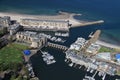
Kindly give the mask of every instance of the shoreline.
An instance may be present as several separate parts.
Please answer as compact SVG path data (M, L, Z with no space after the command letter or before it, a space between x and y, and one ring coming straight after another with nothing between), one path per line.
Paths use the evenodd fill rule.
M96 24L102 23L105 21L101 20L88 22L89 21L84 21L75 19L74 16L80 16L83 14L70 13L59 11L57 15L32 15L26 14L12 13L0 12L0 15L1 17L6 16L10 16L12 20L17 20L15 21L20 22L20 19L30 18L31 19L37 19L48 20L52 20L50 19L55 20L61 20L68 21L69 19L69 24L73 24L71 26L71 28L84 26Z
M109 47L109 48L113 48L120 49L120 46L110 43L100 40L96 40L98 41L96 43L102 46Z

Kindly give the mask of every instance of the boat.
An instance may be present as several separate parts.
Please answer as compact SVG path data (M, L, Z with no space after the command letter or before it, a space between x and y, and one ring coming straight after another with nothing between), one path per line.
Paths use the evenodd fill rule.
M69 66L72 67L73 65L73 63L70 63Z
M60 42L64 43L66 41L60 38L56 38L55 42Z
M92 35L93 33L92 31L89 35L90 38L95 37Z
M80 70L82 66L80 66L79 68Z
M35 76L32 65L31 63L27 63L26 66L27 70L28 68L29 76L31 77L35 77Z
M94 70L92 69L91 68L90 73L93 73Z
M90 76L85 75L85 79L84 77L83 80L95 80L95 78Z
M69 33L68 32L64 33L56 32L55 35L56 36L68 37L69 35Z
M103 75L102 80L105 80L106 74L104 74L104 77Z
M54 41L58 38L54 37L53 37L49 40Z
M47 65L48 65L52 64L56 62L53 56L51 55L47 52L45 52L41 51L44 63L45 61Z
M67 59L65 59L65 62L67 62Z
M101 76L102 76L102 72L99 72L98 75Z
M74 63L73 62L74 66L75 67L78 65Z
M88 73L90 71L90 67L88 67L87 70Z

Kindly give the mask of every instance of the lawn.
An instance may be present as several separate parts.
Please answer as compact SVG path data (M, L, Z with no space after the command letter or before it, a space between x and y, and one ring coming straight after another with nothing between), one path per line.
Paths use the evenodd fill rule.
M102 46L98 52L100 53L101 52L114 52L116 50Z
M9 44L1 49L0 52L0 66L1 64L10 65L11 63L15 63L18 64L23 62L22 57L23 54L22 53L23 49L24 50L29 48L27 46L14 43L10 44Z

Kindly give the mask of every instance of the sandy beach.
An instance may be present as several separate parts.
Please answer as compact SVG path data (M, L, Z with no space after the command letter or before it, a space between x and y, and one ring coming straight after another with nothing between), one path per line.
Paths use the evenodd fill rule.
M112 48L120 49L120 46L112 44L99 40L96 42L96 43L103 46L107 47Z
M81 14L69 13L64 12L60 11L59 12L57 15L29 15L25 14L13 13L8 13L0 12L0 16L2 17L5 16L10 16L11 18L11 20L15 20L19 22L20 22L20 19L26 19L24 18L35 19L49 20L53 19L51 20L65 20L65 21L69 20L69 23L73 25L70 27L74 27L83 26L95 24L101 23L103 22L97 22L95 21L91 22L81 21L74 18L74 16L81 16Z

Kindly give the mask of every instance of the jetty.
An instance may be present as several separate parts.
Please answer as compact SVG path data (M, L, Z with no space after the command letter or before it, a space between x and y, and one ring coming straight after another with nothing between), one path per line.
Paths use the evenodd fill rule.
M66 51L68 50L68 47L61 45L53 43L48 42L47 45L49 47L51 47L59 49Z
M89 25L98 24L104 23L104 20L100 20L96 21L86 22L79 22L82 24L79 26L85 26ZM76 27L77 27L77 26L76 25Z
M42 54L43 60L47 65L48 65L52 64L56 62L53 56L48 53L49 52L44 52L40 50Z

